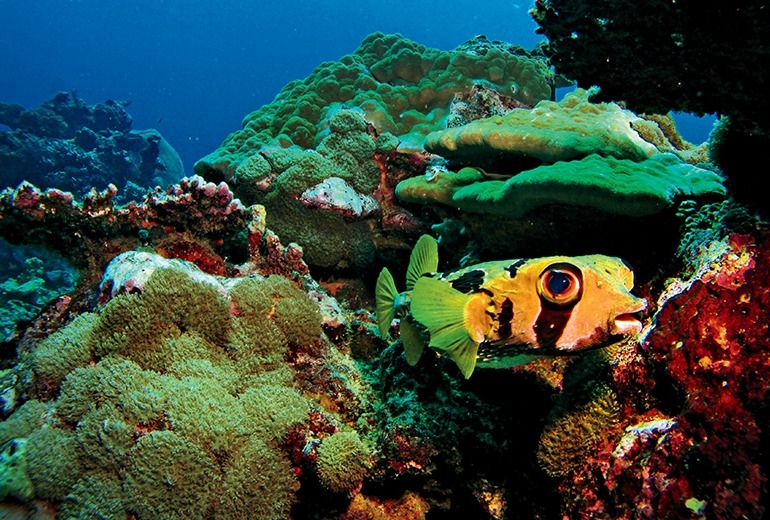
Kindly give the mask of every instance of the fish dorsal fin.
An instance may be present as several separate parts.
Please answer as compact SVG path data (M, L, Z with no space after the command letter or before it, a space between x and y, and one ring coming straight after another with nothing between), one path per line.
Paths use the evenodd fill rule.
M416 320L426 327L430 334L429 346L443 352L457 364L464 376L468 378L474 370L479 344L470 337L466 320L466 307L472 297L453 288L448 283L432 278L421 277L415 284L412 298L411 313Z
M401 320L399 327L400 327L400 334L403 344L407 363L412 366L416 365L420 358L424 350L425 345L419 331L413 322L410 319L406 318Z
M393 277L387 268L383 268L377 279L375 293L375 298L377 318L378 325L381 338L387 340L390 326L395 316L395 300L398 294Z
M425 274L437 272L438 266L438 249L436 240L432 237L428 235L422 235L418 240L410 256L410 259L406 274L406 290L409 291L413 289L416 281Z

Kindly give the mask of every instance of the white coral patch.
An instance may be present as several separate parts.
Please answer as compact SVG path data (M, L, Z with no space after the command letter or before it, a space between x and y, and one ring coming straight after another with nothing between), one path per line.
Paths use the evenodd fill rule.
M366 217L379 209L379 204L373 197L359 193L344 180L338 177L330 177L303 192L300 197L300 201L307 206L330 210L350 217Z

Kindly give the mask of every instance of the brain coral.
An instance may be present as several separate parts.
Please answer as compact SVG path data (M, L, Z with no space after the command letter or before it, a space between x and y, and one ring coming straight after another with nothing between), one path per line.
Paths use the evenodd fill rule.
M449 105L456 93L467 93L475 82L482 82L529 105L550 97L552 76L544 61L518 47L490 42L481 36L452 52L428 48L398 35L375 33L365 38L357 50L335 62L327 62L320 65L305 79L291 82L282 89L273 102L258 109L245 117L242 129L230 135L218 149L196 163L194 171L203 176L215 171L229 180L241 163L270 142L285 147L294 144L306 149L316 147L322 139L328 114L341 105L360 108L379 133L389 132L411 143L413 148L419 147L423 136L439 127L448 113Z

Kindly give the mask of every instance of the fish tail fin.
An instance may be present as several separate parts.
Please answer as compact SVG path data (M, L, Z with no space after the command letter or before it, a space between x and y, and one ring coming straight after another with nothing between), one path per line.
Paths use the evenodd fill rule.
M381 338L387 340L390 327L392 322L395 317L395 300L398 294L393 277L385 266L380 273L376 282L375 297L377 320Z
M438 248L436 240L432 237L428 235L422 235L418 240L415 245L410 256L410 259L406 274L406 290L411 292L417 280L427 273L433 273L437 271L438 267Z
M422 277L415 283L411 306L411 315L419 322L426 327L430 334L429 346L443 352L455 362L463 375L467 378L471 375L475 367L479 344L469 334L466 319L466 307L471 297L455 289L449 284L433 278Z
M402 319L400 323L400 334L403 344L407 363L412 366L416 365L420 358L424 350L425 345L419 331L414 323L409 319Z

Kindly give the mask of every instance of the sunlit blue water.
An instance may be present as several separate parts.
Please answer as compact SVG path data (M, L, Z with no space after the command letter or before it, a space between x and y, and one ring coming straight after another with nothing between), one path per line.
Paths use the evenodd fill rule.
M157 128L179 153L189 173L195 161L219 146L224 137L239 127L244 115L272 100L286 82L306 77L320 62L334 60L354 51L365 36L375 31L400 33L424 45L449 50L478 34L531 48L541 39L527 11L530 3L493 0L408 2L404 0L299 2L267 1L137 0L129 3L106 0L0 0L0 101L35 107L58 91L74 89L89 105L109 99L129 101L135 129ZM705 141L712 121L687 120L679 130L693 142Z

